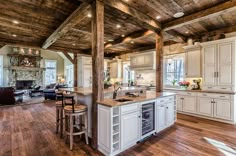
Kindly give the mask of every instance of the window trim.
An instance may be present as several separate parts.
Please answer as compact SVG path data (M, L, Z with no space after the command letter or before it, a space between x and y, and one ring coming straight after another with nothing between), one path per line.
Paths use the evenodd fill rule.
M170 57L174 59L182 58L183 60L183 79L185 79L185 53L181 53L179 54L167 55L163 57L163 89L169 89L173 88L176 89L180 89L181 87L177 85L176 86L170 85L165 84L166 71L166 67L167 59Z

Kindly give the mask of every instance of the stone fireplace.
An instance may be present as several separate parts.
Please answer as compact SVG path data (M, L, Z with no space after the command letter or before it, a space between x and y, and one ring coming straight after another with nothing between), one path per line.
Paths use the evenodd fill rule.
M34 81L32 80L17 80L16 83L16 89L19 90L26 89L30 89L33 84Z

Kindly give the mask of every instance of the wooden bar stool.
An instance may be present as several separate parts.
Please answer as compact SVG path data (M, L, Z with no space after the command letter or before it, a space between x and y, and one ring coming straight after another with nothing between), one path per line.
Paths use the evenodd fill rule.
M67 136L69 136L70 144L70 150L74 149L73 148L73 136L85 134L86 144L88 144L88 121L87 110L87 106L85 105L74 105L74 97L68 98L64 98L67 104L67 106L64 107L65 117L65 132L66 136L65 138L67 142ZM81 116L83 119L84 120L78 120ZM69 102L71 102L71 105L68 105L68 101Z
M64 111L64 109L63 111L64 105L63 92L61 91L56 91L56 133L60 132L60 136L62 139L63 135L63 130L64 132L63 127Z

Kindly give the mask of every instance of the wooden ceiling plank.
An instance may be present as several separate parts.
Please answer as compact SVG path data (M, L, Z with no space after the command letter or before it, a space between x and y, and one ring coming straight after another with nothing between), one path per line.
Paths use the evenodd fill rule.
M134 8L121 1L113 0L104 0L105 4L106 4L125 13L135 18L136 19L143 24L146 28L155 32L159 32L161 29L161 24L145 14L144 14L138 10L137 10Z
M211 18L218 16L219 16L224 13L230 12L236 10L236 0L231 0L207 9L194 13L189 15L172 21L165 24L164 25L164 29L162 30L166 31L177 28L181 27L185 25L190 25L190 24L198 22L206 19Z
M50 46L58 39L62 36L66 34L70 29L87 17L88 10L90 9L90 5L86 3L82 3L65 21L50 35L44 43L43 42L42 48L46 49Z

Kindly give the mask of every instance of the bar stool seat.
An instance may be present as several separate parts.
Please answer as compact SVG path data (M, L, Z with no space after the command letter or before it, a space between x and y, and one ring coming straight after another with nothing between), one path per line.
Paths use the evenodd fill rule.
M85 105L79 104L81 105L74 105L74 113L86 111L87 110L87 106ZM72 113L73 111L73 110L72 106L65 106L64 109L65 113Z

